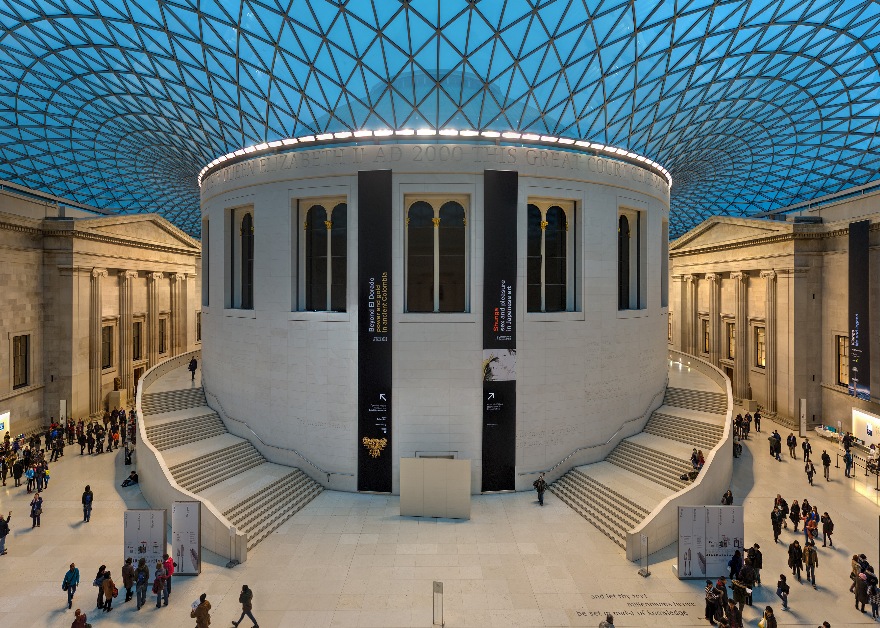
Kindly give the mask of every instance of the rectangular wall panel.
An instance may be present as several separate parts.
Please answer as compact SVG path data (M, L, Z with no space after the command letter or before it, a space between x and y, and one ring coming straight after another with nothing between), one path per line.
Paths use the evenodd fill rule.
M390 170L362 171L358 173L358 435L358 491L392 492L392 418L391 413L392 367L392 174Z
M516 335L517 222L518 173L514 171L498 171L486 170L484 174L484 283L483 306L483 362L482 492L515 490L516 386Z
M870 221L864 220L849 224L849 330L850 334L849 365L850 374L849 391L852 396L870 401L870 369L869 298L870 275L869 266L869 235Z

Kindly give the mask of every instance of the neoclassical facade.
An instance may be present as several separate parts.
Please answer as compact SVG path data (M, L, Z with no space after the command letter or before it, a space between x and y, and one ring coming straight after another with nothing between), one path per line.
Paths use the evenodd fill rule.
M200 307L199 294L200 243L155 214L105 215L73 206L59 206L64 201L31 192L8 190L0 191L0 283L3 287L3 305L0 309L0 414L17 434L47 424L50 417L80 419L132 398L138 376L156 363L199 346Z
M800 420L801 400L805 400L807 425L824 423L850 429L853 407L877 414L880 409L880 342L880 215L876 210L880 194L876 193L855 198L830 202L789 215L787 221L713 217L670 244L671 300L667 336L670 347L707 359L731 376L735 398L755 400L767 413L793 425ZM857 399L849 393L850 325L849 321L848 250L850 223L867 220L870 224L867 264L870 333L868 339L870 362L870 400Z
M203 250L204 382L210 406L249 425L265 442L302 453L304 470L319 468L334 477L332 488L397 493L401 457L440 456L471 459L473 492L529 488L535 477L524 475L554 465L575 450L609 440L624 421L641 416L665 385L666 273L669 189L666 177L634 157L616 159L563 147L502 145L493 141L398 142L393 139L277 152L216 165L202 179Z

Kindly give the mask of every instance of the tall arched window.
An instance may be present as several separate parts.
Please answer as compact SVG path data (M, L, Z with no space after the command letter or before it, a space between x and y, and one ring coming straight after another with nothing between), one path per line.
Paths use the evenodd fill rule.
M427 197L407 200L406 229L406 311L411 312L464 312L468 310L467 285L467 202L466 198Z
M569 235L569 229L575 218L574 202L539 199L530 199L527 209L527 312L550 312L571 311L575 309L575 296L572 289L575 267Z
M252 213L245 213L241 221L240 227L241 247L241 309L253 309L254 251L254 223Z
M630 309L630 229L628 217L622 214L619 218L618 233L618 310L624 310Z
M301 309L308 311L329 311L342 312L346 311L347 263L347 204L337 199L323 199L305 202L303 215L304 237L304 251L301 300Z

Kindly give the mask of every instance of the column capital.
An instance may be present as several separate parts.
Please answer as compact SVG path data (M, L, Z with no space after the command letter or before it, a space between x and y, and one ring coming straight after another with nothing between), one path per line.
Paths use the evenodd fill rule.
M747 282L749 277L748 273L743 271L737 271L730 274L731 279L737 280L743 283Z
M686 282L691 283L695 281L696 279L695 275L691 274L686 274L682 276L682 280Z
M778 276L776 271L771 269L772 270L769 270L761 271L760 276L762 278L766 278L772 280L776 280L777 276Z
M135 270L120 270L118 273L119 278L127 281L131 279L137 278L139 273Z
M92 278L107 277L108 273L107 269L99 268L93 268L91 272Z
M164 273L160 272L149 272L147 275L148 278L154 280L162 279L164 275Z
M705 275L705 279L711 282L715 282L720 280L720 274L716 273L708 273Z

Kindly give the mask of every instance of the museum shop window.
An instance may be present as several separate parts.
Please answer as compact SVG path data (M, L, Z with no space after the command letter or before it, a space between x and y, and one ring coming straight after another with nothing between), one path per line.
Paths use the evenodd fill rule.
M347 204L345 198L328 198L303 200L299 202L303 231L300 249L302 253L300 269L299 311L312 311L346 312L347 274Z
M575 206L573 202L543 199L530 199L527 208L527 312L554 312L571 311L575 310L574 283L573 239L570 234L574 231Z
M468 246L467 219L468 198L443 196L406 197L406 312L468 312L469 308L467 277L468 267L467 250Z

